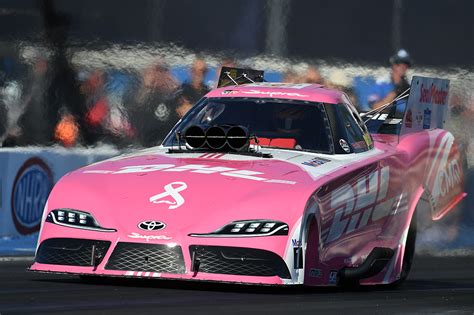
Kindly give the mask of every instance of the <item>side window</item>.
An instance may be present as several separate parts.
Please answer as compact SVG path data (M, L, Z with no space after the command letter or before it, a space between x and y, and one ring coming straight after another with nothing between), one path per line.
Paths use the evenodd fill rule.
M370 137L367 132L362 121L362 127L356 119L349 106L345 104L336 104L338 114L339 126L342 130L341 134L345 136L346 140L350 146L351 152L356 153L363 152L369 150L371 146L371 142Z
M345 104L351 112L354 118L355 119L362 130L364 139L369 149L373 149L373 143L372 138L370 134L366 125L359 115L355 107L349 104Z

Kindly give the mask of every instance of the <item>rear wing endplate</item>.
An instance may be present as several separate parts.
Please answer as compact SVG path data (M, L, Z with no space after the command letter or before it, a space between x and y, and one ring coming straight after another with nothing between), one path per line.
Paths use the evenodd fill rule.
M444 79L415 76L412 79L410 91L403 119L400 136L404 135L437 128L443 129L448 105L449 85L449 80Z

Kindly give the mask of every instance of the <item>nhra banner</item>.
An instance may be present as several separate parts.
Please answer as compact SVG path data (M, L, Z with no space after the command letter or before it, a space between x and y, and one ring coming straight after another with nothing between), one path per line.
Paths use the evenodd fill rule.
M36 148L21 148L7 149L0 149L0 237L16 237L39 232L43 209L53 185L65 174L80 167L119 154L115 149L106 149L99 152L95 149Z
M400 135L402 135L438 128L443 128L445 115L448 107L449 80L416 76L414 76L412 81L402 127Z

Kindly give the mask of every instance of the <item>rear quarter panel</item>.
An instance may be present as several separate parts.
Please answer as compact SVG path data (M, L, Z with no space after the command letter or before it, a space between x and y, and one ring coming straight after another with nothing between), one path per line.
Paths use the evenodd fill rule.
M376 158L362 161L348 167L322 187L315 196L318 207L308 238L305 283L311 285L326 285L334 284L333 273L346 266L356 266L361 263L374 247L382 247L397 248L404 230L408 225L410 216L409 205L414 196L413 192L416 185L415 177L407 176L406 155L396 151L392 146L380 145L384 153ZM315 277L318 273L322 276Z
M390 283L397 280L401 269L407 232L417 205L422 197L428 198L431 206L431 218L436 221L453 209L455 204L463 197L463 179L461 158L454 137L449 132L442 130L431 130L404 136L399 142L388 144L376 142L376 146L387 153L379 158L358 163L340 173L322 187L314 197L319 209L316 213L309 232L307 248L305 284L312 285L328 285L335 280L330 276L343 267L359 266L374 247L387 247L395 250L395 256L382 272L373 277L361 280L361 284L373 284Z

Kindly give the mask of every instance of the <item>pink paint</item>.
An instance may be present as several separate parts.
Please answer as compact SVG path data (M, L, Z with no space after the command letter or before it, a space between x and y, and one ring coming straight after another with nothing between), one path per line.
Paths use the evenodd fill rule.
M404 237L417 204L422 195L431 197L433 219L441 219L463 196L463 177L459 152L451 134L440 129L408 135L400 139L384 135L374 135L375 149L364 153L335 156L288 150L265 149L274 155L271 159L216 153L190 153L168 154L166 148L155 148L95 164L75 171L63 177L56 185L50 195L44 216L54 209L71 208L91 213L103 228L116 228L117 232L99 232L67 227L47 222L43 224L38 244L50 238L79 238L110 241L112 245L98 268L33 263L31 270L117 276L153 277L207 281L222 281L267 284L333 285L331 275L342 268L359 266L374 247L388 247L396 251L392 262L375 276L362 280L363 285L395 282L401 270L405 243ZM282 279L277 276L248 276L191 272L191 257L189 249L191 245L246 247L269 251L281 257L290 273L291 279ZM139 270L118 271L104 269L114 248L120 242L163 244L176 244L182 247L185 267L185 274L148 274ZM341 92L312 85L299 88L273 88L262 86L248 86L230 87L213 90L207 97L270 97L267 92L280 93L273 96L317 102L338 103L344 98ZM189 235L211 233L234 221L259 219L283 222L289 226L288 235L249 237L194 237ZM150 220L164 222L167 227L158 231L144 231L137 228L138 223ZM294 246L305 248L303 269L295 269ZM303 163L316 159L325 159L320 163ZM238 91L225 94L227 90Z
M306 101L327 103L332 104L342 103L345 96L343 92L337 90L326 88L321 85L313 84L302 85L302 88L290 88L286 85L271 86L264 84L253 85L252 83L248 85L234 86L220 88L210 91L205 97L211 98L216 97L241 97L264 98L281 98Z

